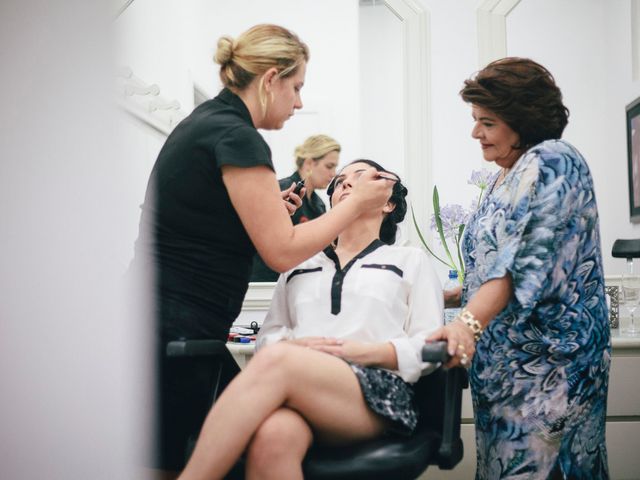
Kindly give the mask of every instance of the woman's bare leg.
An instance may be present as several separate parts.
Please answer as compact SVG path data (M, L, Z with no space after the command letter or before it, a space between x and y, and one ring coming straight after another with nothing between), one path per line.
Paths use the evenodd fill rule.
M304 419L297 412L285 407L274 411L259 427L252 439L247 450L246 479L251 480L303 480L303 475L301 465L305 455L314 438L311 429Z
M244 371L231 382L208 415L192 456L180 478L182 480L209 480L222 478L238 459L261 424L274 412L281 407L286 406L299 413L320 437L331 442L350 442L375 437L384 430L384 421L367 407L355 375L349 366L339 358L304 347L285 343L279 343L262 349L249 363Z

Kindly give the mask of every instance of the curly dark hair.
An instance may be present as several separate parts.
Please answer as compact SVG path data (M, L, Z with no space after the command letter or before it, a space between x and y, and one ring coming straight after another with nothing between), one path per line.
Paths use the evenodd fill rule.
M494 61L476 73L475 77L465 81L464 86L459 93L465 102L490 110L508 124L520 137L520 143L513 148L525 150L545 140L560 138L568 122L569 111L562 101L562 94L550 72L543 66L528 58L508 57Z
M377 171L389 173L399 180L394 183L391 196L389 202L395 205L394 210L386 215L381 225L379 236L381 241L390 245L395 242L397 230L397 224L403 221L406 214L407 208L406 198L408 190L401 182L400 177L395 173L385 169L375 161L367 159L356 159L346 166L358 163L364 163L374 167ZM327 194L329 197L330 205L332 205L331 198L335 188L335 181L336 175L327 188Z

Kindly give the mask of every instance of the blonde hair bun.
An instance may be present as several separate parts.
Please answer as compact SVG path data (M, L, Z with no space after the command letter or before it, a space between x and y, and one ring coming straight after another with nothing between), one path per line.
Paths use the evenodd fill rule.
M218 39L216 54L214 56L214 61L219 64L223 66L229 62L233 58L233 53L234 41L232 37L228 36L223 36Z
M227 35L221 37L218 41L214 61L220 65L220 79L223 85L236 93L246 88L256 78L271 68L276 68L280 77L285 78L295 74L300 66L308 61L309 56L308 47L295 34L283 27L270 24L261 24L253 27L243 33L235 39ZM259 91L261 103L266 105L266 100L261 86Z

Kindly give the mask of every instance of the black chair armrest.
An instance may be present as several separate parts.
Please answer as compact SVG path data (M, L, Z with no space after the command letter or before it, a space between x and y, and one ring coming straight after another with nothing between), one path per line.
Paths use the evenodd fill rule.
M228 351L224 342L219 340L179 340L168 342L166 349L166 355L169 357L213 357L224 356Z
M464 452L462 441L460 437L462 390L468 386L468 379L466 369L458 367L449 369L446 371L445 403L443 425L443 435L438 457L438 466L442 469L451 469L462 459Z
M170 341L166 347L166 356L177 361L190 362L196 364L203 364L203 361L207 365L211 375L210 381L211 389L211 395L210 404L212 405L230 381L240 372L240 368L223 341L206 339L204 340L193 340L180 340Z
M464 451L462 441L460 437L462 390L468 387L468 379L466 369L459 367L444 370L445 379L444 386L444 405L442 423L442 442L437 457L437 465L442 469L452 469L462 459ZM438 362L444 363L449 359L446 342L431 342L424 345L422 352L423 361Z

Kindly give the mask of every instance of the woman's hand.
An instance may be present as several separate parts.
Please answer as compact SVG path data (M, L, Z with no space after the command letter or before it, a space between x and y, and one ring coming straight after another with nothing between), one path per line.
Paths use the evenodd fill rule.
M393 370L397 370L397 357L393 346L390 342L382 343L367 343L350 340L346 340L327 337L308 337L292 341L298 344L302 344L316 350L334 355L343 359L363 366L374 366L386 368Z
M296 184L294 181L290 187L280 193L284 202L285 207L290 216L293 216L296 210L301 207L302 203L302 198L306 192L306 188L303 187L299 195L293 192L295 188Z
M472 330L466 325L460 321L456 320L437 330L427 338L427 341L434 341L445 340L448 344L448 352L451 357L450 361L444 366L448 368L458 366L469 367L475 351L475 342Z
M315 347L329 346L334 345L338 345L340 341L336 338L324 337L304 337L295 339L285 340L289 343L310 348L318 349Z
M395 179L390 179L374 169L370 169L363 172L359 178L354 183L350 196L361 205L364 211L367 211L374 208L383 207L390 198Z

